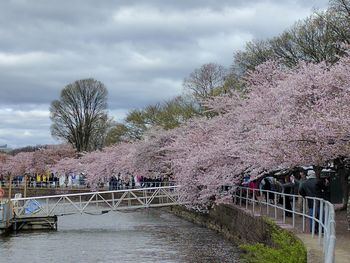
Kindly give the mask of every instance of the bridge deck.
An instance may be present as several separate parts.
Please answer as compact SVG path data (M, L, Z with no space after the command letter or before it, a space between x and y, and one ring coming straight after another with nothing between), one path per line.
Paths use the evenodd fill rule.
M177 187L178 186L167 186L161 187L144 188L112 191L94 192L71 194L49 196L22 198L15 198L11 199L13 204L14 217L17 218L42 217L52 217L79 213L96 214L120 210L167 206L182 204Z

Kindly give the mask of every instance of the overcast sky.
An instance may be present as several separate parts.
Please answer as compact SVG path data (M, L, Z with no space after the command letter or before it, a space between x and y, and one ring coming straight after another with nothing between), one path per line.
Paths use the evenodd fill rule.
M298 20L306 17L312 13L313 9L325 9L329 0L161 0L118 1L72 0L50 1L44 0L0 0L0 144L7 144L11 148L29 145L57 143L50 135L49 105L52 100L58 99L61 88L75 80L86 78L94 78L104 83L109 91L109 111L116 120L121 120L130 109L139 108L152 103L161 102L183 92L182 79L204 63L214 62L229 67L232 62L234 51L242 49L247 41L275 36L292 25Z

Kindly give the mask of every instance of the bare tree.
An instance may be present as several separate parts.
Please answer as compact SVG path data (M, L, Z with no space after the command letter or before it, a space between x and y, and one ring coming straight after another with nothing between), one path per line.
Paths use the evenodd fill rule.
M320 16L327 22L329 26L333 31L336 36L336 41L339 43L343 43L349 45L350 43L350 29L349 31L350 25L350 0L330 0L330 7L327 13L323 16Z
M319 12L315 12L309 17L294 24L290 29L286 30L281 34L271 39L263 40L256 40L247 43L245 49L234 53L234 59L232 68L238 75L243 75L249 70L254 70L256 66L268 60L278 60L282 64L289 67L294 67L300 61L305 61L315 63L323 61L330 64L337 62L339 58L345 54L347 49L341 44L350 45L350 0L330 0L330 7L325 11Z
M339 13L345 17L349 20L350 18L350 1L348 0L330 0L330 8Z
M295 44L295 51L298 55L300 60L317 63L324 61L331 64L336 62L339 58L337 55L337 45L335 37L334 32L327 22L322 17L316 16L312 16L302 22L297 23L290 31L293 36L293 41Z
M238 51L234 53L234 63L232 68L235 73L240 75L244 75L248 70L254 70L256 66L260 65L270 59L274 59L274 54L272 50L269 42L264 40L254 40L247 43L244 51Z
M50 118L52 122L51 129L51 134L58 139L62 139L73 145L78 151L89 151L101 147L106 136L108 123L107 106L107 90L103 83L100 82L93 79L85 79L81 80L78 80L66 86L61 92L60 99L52 102L50 109Z
M294 36L294 35L290 33L292 32L286 31L280 35L270 40L271 49L275 54L276 58L281 59L287 66L291 67L296 66L300 58L300 56L297 50L295 41Z
M218 64L213 63L203 64L200 68L194 70L189 77L184 79L184 86L187 90L191 91L194 97L199 100L206 98L213 95L215 89L222 87L225 81L226 71L224 67Z

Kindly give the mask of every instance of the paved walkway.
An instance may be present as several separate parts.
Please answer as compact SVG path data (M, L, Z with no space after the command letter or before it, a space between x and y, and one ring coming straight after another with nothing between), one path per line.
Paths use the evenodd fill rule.
M350 231L346 229L348 228L348 224L346 218L346 211L336 211L336 238L335 259L335 263L350 263ZM318 243L318 237L312 238L310 234L301 233L297 233L297 235L305 244L308 249L308 262L316 263L317 262L323 262L323 257L319 257L323 253L321 248Z
M346 217L346 211L337 211L336 214L336 241L335 262L338 263L349 263L350 261L350 230L348 230L348 225Z
M282 218L282 213L280 210L278 213L278 219L274 221L281 227L285 229L289 230L295 233L304 243L308 251L308 263L323 263L323 253L321 245L319 245L318 236L319 235L315 235L313 239L310 233L302 233L302 217L298 215L295 219L295 228L292 227L292 219L287 217L285 223L283 223ZM335 259L335 263L350 263L350 230L348 230L348 225L346 217L346 211L336 211L336 240ZM256 205L255 210L255 216L267 215L266 208L259 209ZM273 220L274 216L273 211L270 211L270 216ZM252 212L252 207L250 204L248 207L248 211ZM309 229L308 222L310 220L306 220L306 229ZM245 205L242 209L246 210Z

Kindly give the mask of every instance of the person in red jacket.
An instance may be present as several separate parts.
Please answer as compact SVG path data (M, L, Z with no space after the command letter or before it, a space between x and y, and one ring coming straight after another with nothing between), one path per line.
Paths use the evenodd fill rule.
M249 189L249 195L251 199L253 196L253 192L255 192L254 196L256 201L257 199L257 197L259 193L259 191L257 191L258 187L257 180L253 179L255 180L250 180L248 185Z

